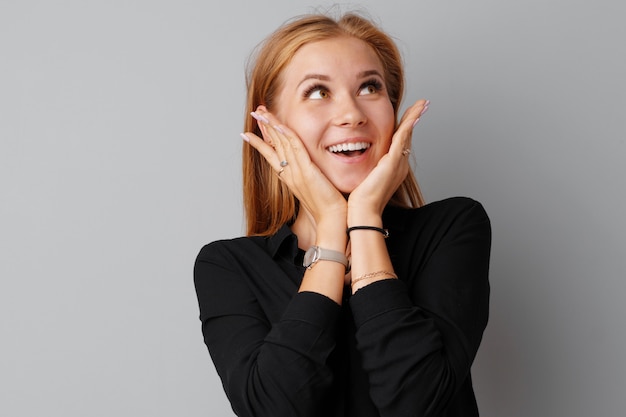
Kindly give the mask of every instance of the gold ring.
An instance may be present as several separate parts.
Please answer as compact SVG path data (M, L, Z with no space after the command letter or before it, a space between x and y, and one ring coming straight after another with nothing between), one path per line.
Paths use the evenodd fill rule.
M406 148L402 151L402 155L405 156L409 155L411 152L412 151L408 148Z

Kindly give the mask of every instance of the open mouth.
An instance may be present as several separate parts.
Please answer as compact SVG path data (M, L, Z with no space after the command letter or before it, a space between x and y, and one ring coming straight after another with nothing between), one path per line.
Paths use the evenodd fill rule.
M344 143L331 146L327 148L331 153L343 155L348 157L361 155L372 145L367 142L354 142L352 143Z

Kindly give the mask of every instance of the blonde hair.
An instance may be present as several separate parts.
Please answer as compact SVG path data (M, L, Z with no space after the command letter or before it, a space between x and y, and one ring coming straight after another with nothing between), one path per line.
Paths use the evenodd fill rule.
M249 62L246 81L248 90L244 126L244 130L262 136L256 120L249 115L262 103L271 111L280 87L280 75L298 49L308 43L344 36L354 37L365 42L373 48L383 65L386 88L391 101L396 119L404 90L404 76L401 56L393 40L369 20L350 12L337 20L325 15L310 15L298 18L282 26L257 47L256 52ZM243 147L243 201L247 224L247 235L272 235L283 225L294 221L299 209L299 202L284 183L280 181L274 171L259 152L245 141ZM421 207L424 201L411 168L407 176L390 201L392 205L407 207Z

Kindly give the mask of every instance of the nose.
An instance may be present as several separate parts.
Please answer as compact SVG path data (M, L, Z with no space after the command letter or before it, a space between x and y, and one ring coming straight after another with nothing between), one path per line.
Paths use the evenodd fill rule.
M337 99L337 114L335 119L336 125L340 126L349 127L361 126L367 122L367 118L359 104L356 97L347 95Z

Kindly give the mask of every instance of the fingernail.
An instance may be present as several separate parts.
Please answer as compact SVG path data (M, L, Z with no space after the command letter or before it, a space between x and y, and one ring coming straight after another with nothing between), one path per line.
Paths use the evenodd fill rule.
M414 128L416 124L417 125L420 119L421 118L418 118L414 121L413 126Z
M260 121L266 124L270 123L269 122L269 120L265 117L255 112L251 112L250 115L258 121Z
M425 106L422 111L421 110L420 116L424 114L428 111L429 108L428 105L425 105Z
M248 142L249 142L249 139L246 134L242 133L240 133L241 138L245 141Z
M275 130L282 134L284 134L285 133L283 129L278 125L275 125L273 126Z

